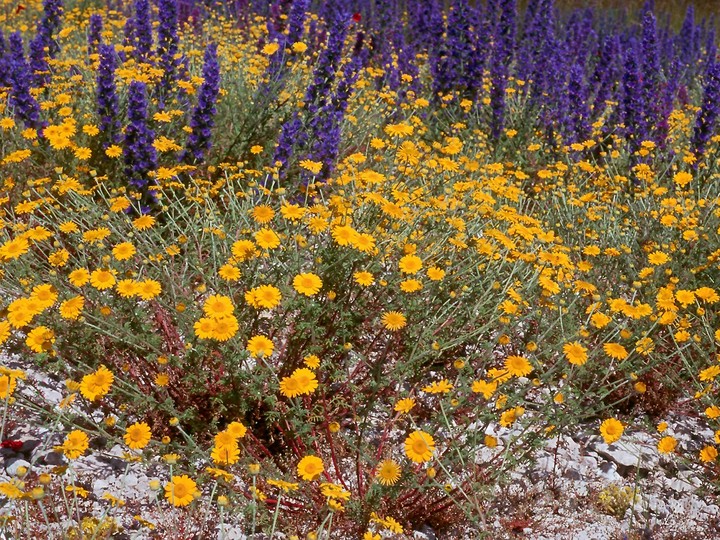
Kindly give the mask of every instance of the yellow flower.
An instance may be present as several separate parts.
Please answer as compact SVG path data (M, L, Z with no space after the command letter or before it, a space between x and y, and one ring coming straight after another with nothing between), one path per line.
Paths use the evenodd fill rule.
M256 357L263 356L268 356L272 355L274 348L273 342L268 338L262 335L257 335L250 338L247 345L246 350L251 353L251 355Z
M257 252L255 244L249 240L239 240L234 242L231 248L231 251L234 257L239 261L243 261L251 258L255 256ZM274 234L271 230L270 232ZM278 244L279 246L279 239Z
M198 338L203 339L214 339L215 319L207 317L203 317L198 320L194 325L194 331Z
M658 266L664 264L670 260L669 256L663 252L659 251L655 251L648 255L648 261L651 265Z
M102 397L108 393L114 380L114 374L103 365L101 365L95 372L84 376L80 385L80 393L87 399L93 401Z
M197 484L186 475L174 475L169 483L165 487L165 496L169 503L177 507L189 505L195 497L197 489Z
M680 171L674 175L673 180L678 186L682 188L686 186L690 182L694 179L690 173L684 171Z
M399 268L402 273L409 274L414 274L418 272L422 267L422 261L419 256L414 255L410 254L402 257L399 262Z
M9 499L18 499L22 498L25 494L23 490L25 486L24 482L23 482L18 479L12 479L8 482L4 482L0 483L0 493Z
M138 294L139 289L139 285L136 281L129 279L122 279L116 283L116 289L118 293L124 298L129 298Z
M236 438L242 438L247 434L247 429L240 421L234 421L227 425L226 431Z
M608 356L614 359L622 360L627 358L628 354L627 350L621 344L615 343L606 343L603 345L603 349Z
M254 234L255 241L260 248L265 249L274 249L280 246L280 239L278 235L272 230L267 228L263 228L258 231Z
M587 361L587 349L578 342L572 342L564 345L563 347L563 351L569 363L576 365L584 365Z
M700 461L707 463L712 462L716 460L718 456L718 450L713 446L705 446L700 452Z
M219 341L227 341L236 335L239 328L239 324L237 319L234 315L230 315L212 319L213 326L212 329L211 337Z
M530 374L533 370L533 368L528 359L522 356L512 355L507 358L504 365L509 374L516 377L523 377Z
M150 279L146 279L138 284L138 289L137 293L139 297L143 300L150 300L154 298L160 294L162 290L161 284L157 281Z
M300 368L295 370L291 376L292 377L284 377L280 383L280 388L281 392L284 396L292 398L298 395L310 394L316 390L319 384L314 373L310 370L306 368Z
M16 259L28 251L30 246L28 240L24 237L18 237L4 243L0 248L0 259L5 260L9 260Z
M94 287L99 290L103 290L111 288L115 285L116 281L115 277L111 271L102 269L98 269L93 271L90 275L90 284Z
M90 274L86 268L80 268L69 273L68 278L71 284L77 287L81 287L85 285L90 279Z
M11 324L7 321L0 321L0 344L4 343L10 337L11 331Z
M39 326L30 331L26 339L26 343L33 352L41 353L50 351L55 340L54 332L45 326Z
M67 262L69 258L70 254L66 249L60 249L48 255L48 261L52 266L59 267L63 267Z
M69 459L75 459L81 456L89 448L89 440L87 434L80 430L74 430L68 434L61 448L64 455Z
M670 436L666 436L661 439L658 443L657 447L659 452L665 454L674 452L677 445L677 440Z
M592 325L596 328L600 329L608 325L612 319L606 315L599 312L592 315L590 320Z
M230 264L225 264L219 268L218 273L219 277L227 281L236 281L240 279L241 273L238 267Z
M269 485L276 487L287 493L288 492L296 490L300 487L297 483L293 483L281 480L271 479L266 480Z
M132 223L134 228L138 230L145 230L153 227L156 221L154 217L149 215L144 215L135 219Z
M674 294L677 301L681 303L684 308L691 304L695 302L695 293L690 290L679 290Z
M408 279L400 282L400 288L403 292L410 293L415 292L422 289L423 287L422 283L416 279Z
M269 43L264 46L262 50L263 54L267 55L268 56L272 55L279 50L280 46L278 43L274 42L273 43Z
M323 462L319 457L311 455L302 458L298 464L297 469L297 473L300 478L304 480L311 481L318 478L324 470Z
M406 455L414 462L421 463L426 462L431 460L435 449L435 444L432 436L426 432L417 430L410 434L405 441L404 447Z
M299 165L303 168L309 171L315 175L319 174L321 170L323 165L323 163L305 159L299 162Z
M453 389L453 385L446 379L444 379L439 381L435 381L429 385L422 388L422 391L433 394L443 393L447 393Z
M67 319L73 320L78 318L84 306L85 299L81 296L75 296L61 303L59 310L60 314L62 318Z
M126 431L124 435L124 440L128 447L132 449L142 449L149 443L152 434L149 426L145 422L135 423L127 427Z
M275 211L271 207L267 205L258 205L253 208L251 212L253 219L257 223L264 224L269 222L273 219L275 215Z
M203 312L209 317L213 317L215 318L232 315L234 311L234 307L230 298L223 295L213 295L207 298L203 306Z
M282 295L279 289L271 285L263 285L250 290L245 293L245 300L253 307L258 308L272 309L278 306L282 299Z
M624 427L622 423L618 420L613 418L609 418L602 422L600 429L600 433L607 444L611 444L619 440L623 433Z
M314 369L320 366L320 358L316 355L312 354L304 357L303 361L305 365L309 368Z
M301 273L303 274L296 275L293 281L293 288L299 293L308 296L312 296L318 293L322 286L322 280L316 274L310 273Z
M112 158L118 157L123 154L122 153L122 149L120 146L116 145L110 145L105 151L106 156Z
M114 257L118 260L127 260L131 258L135 255L136 249L132 243L128 242L124 242L115 246L112 251Z
M401 329L406 326L406 319L405 315L399 312L395 311L391 311L389 312L385 312L382 317L382 322L386 329L392 331L396 331Z
M498 381L494 381L488 382L484 380L480 379L473 382L471 388L474 393L482 393L484 398L488 401L496 391L498 386Z
M236 445L219 446L215 445L211 453L211 457L214 463L220 465L232 465L239 461L240 451Z
M699 375L699 379L704 382L712 381L720 375L720 365L713 365L701 371Z
M415 398L405 398L398 401L395 405L394 409L396 412L407 413L415 406Z
M356 283L362 286L366 287L372 285L375 281L373 276L370 272L364 271L354 272L353 277Z
M428 268L427 272L428 278L434 281L438 281L443 279L446 273L443 269L434 266L429 268Z
M5 374L0 375L0 399L5 400L9 398L15 390L16 386L16 377Z

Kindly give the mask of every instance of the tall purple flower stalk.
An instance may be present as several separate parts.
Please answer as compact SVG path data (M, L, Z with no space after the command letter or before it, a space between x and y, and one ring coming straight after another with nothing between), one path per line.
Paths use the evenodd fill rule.
M494 37L494 45L490 67L491 87L490 96L492 116L491 123L491 135L496 141L504 130L506 106L505 101L505 91L509 74L509 66L512 60L514 47L516 6L515 0L503 0L500 6L499 20Z
M691 141L691 147L697 158L700 160L715 129L720 111L720 63L716 62L709 69L706 80L701 108L697 115L694 129Z
M48 84L51 79L50 67L46 58L45 43L41 35L37 34L33 40L29 43L29 67L31 75L32 86L39 88Z
M14 32L9 39L9 77L11 85L10 102L16 116L23 122L26 127L40 130L43 126L40 114L40 106L30 92L31 80L28 63L25 58L22 38L19 32Z
M577 62L571 66L569 73L568 86L569 108L567 117L568 121L566 125L569 128L566 133L566 138L567 142L577 142L586 140L590 134L590 111L588 101L588 86L585 80L585 68Z
M136 60L142 62L147 61L150 57L153 42L152 33L152 24L149 0L135 0L134 5L135 14L133 18L133 45L135 49L133 54Z
M0 86L8 87L11 86L10 77L10 68L9 64L10 60L9 56L7 52L8 47L3 33L0 28Z
M183 156L184 161L202 162L211 146L212 131L216 109L216 104L220 83L220 70L217 55L217 44L211 43L205 49L203 71L203 82L200 88L197 104L193 111L190 122L191 132L188 138Z
M100 44L99 53L100 58L96 82L96 92L97 112L99 119L100 136L102 137L102 144L104 148L119 142L120 128L120 121L118 117L119 103L116 86L115 71L117 65L114 47L110 45Z
M53 35L60 29L62 15L64 10L62 0L43 0L43 16L37 27L37 35L42 41L44 46L48 48L48 54L53 59L59 50L59 44L53 39Z
M98 48L102 41L103 20L101 15L97 14L90 15L88 30L88 56L98 53Z
M148 106L146 84L133 80L129 85L127 110L128 122L124 132L123 155L125 166L125 174L130 186L141 194L141 204L144 212L155 200L149 173L157 169L157 153L153 146L154 132L147 126Z
M643 91L640 68L637 56L635 40L631 39L627 45L625 60L625 71L622 78L623 98L622 103L623 119L626 135L630 140L630 148L633 153L640 147L640 143L645 139L646 129L644 124Z
M305 101L308 105L308 110L314 115L325 103L328 98L328 93L334 81L337 68L342 56L342 52L348 25L348 14L336 8L331 14L329 34L326 46L321 53L313 73L313 79L305 92Z
M642 29L641 64L643 125L646 131L647 136L660 145L663 141L659 140L655 128L661 120L658 96L659 92L660 79L662 72L659 58L657 28L655 16L650 9L646 9L643 16ZM649 3L645 6L649 8L651 4Z
M157 54L159 58L160 67L163 71L163 75L159 83L159 89L160 99L164 98L172 93L177 76L178 62L176 56L178 52L179 39L177 34L178 28L178 12L176 0L158 0L159 25L158 26L158 45Z
M313 143L309 156L311 160L320 162L324 165L317 179L326 180L332 172L339 151L341 139L341 128L350 98L366 58L367 49L362 49L364 34L359 34L354 49L354 53L350 62L346 64L334 94L322 109L318 115L321 120L320 124L313 134Z

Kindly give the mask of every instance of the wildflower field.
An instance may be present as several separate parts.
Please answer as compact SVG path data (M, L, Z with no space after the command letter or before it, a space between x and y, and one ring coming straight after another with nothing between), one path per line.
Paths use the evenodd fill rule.
M0 0L0 458L0 533L5 538L339 538L444 538L520 538L532 523L504 498L541 449L567 435L621 449L632 432L647 434L653 456L640 455L628 484L593 495L610 514L626 518L625 539L639 532L632 510L645 460L697 475L696 491L711 505L720 502L720 158L720 70L713 19L648 1L622 9L578 8L548 0L450 0L239 0L216 3L195 0ZM86 474L88 459L110 460L124 478L141 476L142 491ZM689 417L700 428L687 437L675 422ZM708 520L706 538L720 538Z

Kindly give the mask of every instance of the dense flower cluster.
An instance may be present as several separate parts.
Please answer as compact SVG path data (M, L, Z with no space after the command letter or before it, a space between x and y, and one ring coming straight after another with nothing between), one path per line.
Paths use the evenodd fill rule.
M626 22L592 9L567 12L549 0L312 2L308 0L220 3L139 0L110 9L45 0L4 15L0 44L0 267L5 295L0 302L0 348L61 376L62 396L43 407L23 371L0 366L2 448L23 452L17 412L41 415L56 456L34 460L0 482L11 534L24 538L26 523L47 535L56 522L70 525L69 537L109 537L119 524L175 535L178 522L214 532L231 522L249 536L382 538L420 523L479 528L490 525L498 485L539 446L579 431L595 444L621 447L643 427L652 452L695 471L708 492L717 493L720 439L720 287L720 171L717 160L720 71L711 24L697 24L691 9L677 32L649 2ZM128 466L146 469L150 496L106 490L109 484L81 478L87 456L110 449ZM703 428L689 436L676 426L676 413L691 414Z

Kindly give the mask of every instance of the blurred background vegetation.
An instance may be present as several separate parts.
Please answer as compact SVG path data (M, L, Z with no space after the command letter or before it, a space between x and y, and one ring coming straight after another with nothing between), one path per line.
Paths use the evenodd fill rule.
M688 6L692 4L695 6L696 21L715 16L717 25L720 12L720 0L655 0L655 12L661 22L668 13L674 26L679 27L682 23ZM617 11L619 15L625 12L633 18L646 0L555 0L555 5L562 9L570 9L591 7L591 8ZM524 7L526 1L520 0L519 4Z

